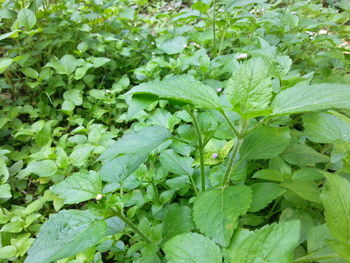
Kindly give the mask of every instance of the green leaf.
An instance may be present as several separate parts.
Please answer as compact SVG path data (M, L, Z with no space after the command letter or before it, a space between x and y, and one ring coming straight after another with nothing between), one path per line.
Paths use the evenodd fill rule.
M175 174L180 175L185 175L192 176L193 172L193 171L192 165L194 161L191 157L182 157L174 152L174 150L170 149L169 149L162 152L159 157L162 165L165 168L169 171Z
M49 177L53 175L57 172L57 167L54 161L52 160L44 160L40 161L33 161L29 163L25 170L25 174L28 175L32 173L40 177Z
M195 233L187 233L185 234L178 235L166 242L164 246L164 249L168 263L190 262L193 263L222 263L222 258L219 247L217 247L213 241L202 235Z
M35 70L32 68L27 67L29 68L24 68L21 70L26 76L31 78L36 79L39 77L39 73Z
M303 116L303 120L305 129L305 133L311 141L319 143L332 143L338 140L346 141L350 142L350 123L347 122L331 114L325 113L311 113Z
M276 96L271 105L273 109L273 115L278 115L298 113L312 111L317 111L332 108L348 109L350 106L349 102L350 100L350 86L342 84L334 84L320 84L306 85L296 86L282 91Z
M269 76L269 67L262 58L253 58L242 64L233 72L232 77L228 81L226 91L226 95L233 107L239 104L241 111L245 112L253 110L265 109L269 105L272 94L272 90L271 79Z
M277 156L285 150L289 144L291 138L288 128L262 127L257 129L246 137L244 140L240 150L240 160L263 159L271 158Z
M100 172L102 180L107 182L116 183L121 183L137 169L141 164L147 160L147 154L128 154L126 155L122 155L110 160L103 164Z
M8 259L12 258L16 256L17 251L16 247L15 247L11 245L12 246L8 246L0 247L0 259Z
M68 257L70 257L88 248L95 246L104 236L106 232L107 226L106 222L99 219L87 210L62 210L57 214L51 215L49 219L44 223L33 245L29 251L25 263L47 263L56 261Z
M350 183L347 179L335 174L331 174L325 173L327 180L327 184L322 193L321 196L322 203L324 207L325 213L325 217L328 228L331 234L335 237L341 242L350 243Z
M298 244L299 238L300 225L299 221L287 221L289 222L277 223L266 226L252 233L248 233L243 237L233 241L227 251L229 263L258 263L262 262L267 263L288 263L292 262L293 256L293 251Z
M306 200L317 203L320 203L320 190L314 182L301 180L295 179L297 180L291 180L283 182L281 185L283 187L290 190L299 196Z
M68 177L63 181L61 183L57 184L50 188L53 192L57 194L60 198L64 199L64 204L73 204L82 202L94 198L102 192L102 184L101 180L99 176L96 172L92 171L87 172L85 171L81 171Z
M107 63L111 61L111 59L103 57L90 57L89 60L93 65L93 67L97 68L102 66Z
M179 36L172 38L162 37L157 39L156 42L157 48L158 48L167 54L169 54L169 55L181 53L185 48L187 44L187 39L186 37Z
M350 244L336 241L334 240L328 240L328 242L333 249L339 254L342 259L346 260L346 262L350 262Z
M275 169L263 169L258 171L253 175L252 179L253 178L254 178L258 179L274 181L279 182L283 182L285 179L283 175L283 174L279 173L281 172Z
M293 143L293 144L289 145L287 149L285 150L281 156L281 157L289 163L292 164L296 165L301 166L309 165L317 163L327 162L329 161L329 157L320 153L319 153L312 148L306 145Z
M234 186L222 189L215 189L204 192L196 198L193 208L193 212L194 222L201 232L205 234L222 246L228 246L234 231L237 226L239 216L246 213L252 201L252 193L249 187L241 185L237 186Z
M130 132L126 134L116 142L109 147L99 158L99 160L107 161L116 157L123 154L138 154L143 155L148 154L169 138L170 134L167 129L161 126L150 126L137 131Z
M80 145L77 145L72 152L69 157L70 162L73 166L80 167L86 165L91 152L94 148L92 145L88 144L84 144Z
M285 190L281 188L278 184L272 183L257 183L250 186L253 194L252 201L250 208L249 207L249 212L256 212L264 208L269 205L272 201L285 192Z
M21 9L18 14L17 20L18 22L18 26L20 27L22 26L26 28L26 29L30 29L33 28L37 21L34 12L29 9L28 9L24 8L26 9Z
M13 59L9 58L0 58L0 74L2 73L13 63Z
M0 185L0 203L3 203L10 199L12 196L11 192L11 188L9 184L2 184L4 185Z
M184 206L182 207L173 207L168 210L163 220L163 232L162 230L164 240L167 240L177 235L191 231L194 227L194 225L192 219L192 210L188 207Z
M195 80L193 76L189 75L180 75L174 76L167 77L161 81L157 80L152 81L140 84L129 91L127 94L147 94L154 95L162 99L166 99L178 101L193 104L194 106L211 109L221 109L221 107L218 96L213 89L203 84L199 81Z

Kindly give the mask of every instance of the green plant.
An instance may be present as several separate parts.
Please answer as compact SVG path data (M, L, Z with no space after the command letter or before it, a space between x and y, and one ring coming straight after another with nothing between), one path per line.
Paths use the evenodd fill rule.
M0 70L1 95L0 138L0 261L9 262L180 262L217 263L295 262L350 262L350 117L350 95L348 31L349 7L345 1L323 4L318 1L237 1L226 0L178 1L73 1L1 1Z

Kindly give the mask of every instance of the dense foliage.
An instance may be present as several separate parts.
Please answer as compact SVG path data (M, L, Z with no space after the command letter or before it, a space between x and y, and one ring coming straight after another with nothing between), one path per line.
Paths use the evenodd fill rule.
M313 0L207 0L181 1L131 0L0 0L0 262L59 263L96 262L181 263L296 263L311 262L334 263L350 262L350 44L350 2L346 0L317 1Z

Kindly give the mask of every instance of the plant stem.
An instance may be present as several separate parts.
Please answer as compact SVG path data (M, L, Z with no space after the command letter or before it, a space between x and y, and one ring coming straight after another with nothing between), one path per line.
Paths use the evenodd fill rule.
M295 263L302 263L313 262L317 262L323 260L333 259L340 258L339 255L335 254L328 254L330 255L316 256L312 256L308 255L297 259L292 262Z
M111 208L118 217L123 221L139 235L140 235L145 242L151 244L152 242L140 229L125 216L124 216L122 212L118 211L115 207Z
M232 172L237 166L240 162L238 161L237 160L238 153L243 141L243 137L241 136L237 136L237 138L234 144L233 149L229 158L225 174L222 183L224 187L225 186L229 184L230 180L230 176ZM245 120L244 119L241 123L241 130L239 134L244 134L244 130L246 129L247 121Z
M221 110L221 113L224 117L228 123L230 127L238 138L242 137L241 136L241 134L239 132L234 126L228 117L223 110L222 112Z
M212 23L213 31L213 37L214 49L213 49L216 53L216 0L213 0L213 19Z
M205 184L205 180L204 161L204 148L201 134L199 126L195 116L193 112L189 111L188 111L193 121L195 128L197 136L198 142L198 146L200 158L200 169L201 185L202 191L205 191L206 187Z
M152 160L150 160L150 181L154 192L155 198L157 203L160 204L159 197L158 189L157 188L153 179L153 178L155 174L154 161Z

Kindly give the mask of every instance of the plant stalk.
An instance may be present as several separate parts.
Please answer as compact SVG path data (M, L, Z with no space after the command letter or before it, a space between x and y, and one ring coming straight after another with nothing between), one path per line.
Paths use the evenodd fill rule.
M115 214L131 228L139 235L140 235L143 240L147 243L151 244L152 242L140 229L125 216L119 211L115 208L111 208Z
M213 36L214 50L216 53L216 0L213 0L213 19L212 23L213 31Z
M204 160L204 146L200 130L198 123L195 116L193 112L189 111L189 113L193 121L195 128L198 140L198 146L200 158L200 170L201 186L201 190L204 191L205 191L206 187L205 182Z

